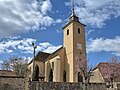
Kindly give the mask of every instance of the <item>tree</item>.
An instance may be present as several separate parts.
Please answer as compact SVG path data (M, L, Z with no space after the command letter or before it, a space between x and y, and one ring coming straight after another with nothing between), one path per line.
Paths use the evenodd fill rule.
M37 64L35 67L34 73L33 71L34 74L32 75L34 75L33 78L34 81L39 81L39 68Z
M113 82L120 82L120 62L116 57L112 57L109 61L101 63L102 64L98 64L100 65L98 66L105 81L105 82L109 82L110 85L113 89Z
M53 80L53 71L51 67L49 77L49 81L52 82Z
M75 58L76 62L76 72L82 76L83 76L84 88L82 89L87 90L87 85L89 82L91 76L93 76L92 73L92 68L89 68L88 64L87 63L86 57L82 56L84 57L78 57L78 56Z
M109 72L109 76L110 80L115 82L119 80L118 79L120 80L120 62L116 57L112 57L110 60L110 62L108 62L108 68L110 69Z
M113 81L116 82L116 81L120 81L120 62L116 57L112 57L109 61L103 64L101 64L100 69L102 72L101 72L108 83L109 82L111 81L112 83Z
M9 61L5 60L4 60L1 66L2 69L5 70L10 70L10 65Z
M8 60L4 60L2 64L2 69L5 70L11 70L15 72L17 76L21 76L22 77L23 75L24 77L27 71L28 71L27 67L28 63L28 60L21 58L17 57L13 56L15 57L12 57Z
M87 65L86 58L84 57L76 57L76 69L77 73L80 73L83 77L83 81L86 83L88 83L90 78L92 75L92 68L89 68L88 63Z

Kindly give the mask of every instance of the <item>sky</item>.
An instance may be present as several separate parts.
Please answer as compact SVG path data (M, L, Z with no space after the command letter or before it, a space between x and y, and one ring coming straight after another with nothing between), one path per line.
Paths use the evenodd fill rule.
M71 1L69 0L0 0L0 61L2 64L3 60L7 60L11 57L13 56L17 56L29 59L30 61L33 56L33 49L32 42L33 42L37 45L36 53L40 51L51 53L53 52L62 46L63 46L63 32L62 28L68 21L69 16L70 18L71 12ZM84 24L87 25L85 30L86 36L86 40L87 58L89 62L91 65L95 65L99 63L100 62L104 62L110 60L110 58L116 56L119 60L120 58L120 0L75 0L74 2L75 14L79 17L79 21Z

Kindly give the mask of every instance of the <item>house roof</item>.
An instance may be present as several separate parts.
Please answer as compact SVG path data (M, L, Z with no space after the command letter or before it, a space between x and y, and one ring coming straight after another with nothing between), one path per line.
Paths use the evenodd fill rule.
M60 51L64 49L63 46L61 47L50 55L49 56L45 61L47 61L53 58L58 55L60 54L58 53L62 52Z
M44 62L49 60L56 56L60 53L61 50L63 50L63 46L61 47L51 54L49 53L42 52L38 52L38 53L35 58L35 61L40 61ZM32 59L28 65L32 63L33 59Z
M114 74L115 80L116 81L120 81L120 63L113 64L113 63L106 62L102 62L98 64L94 70L98 68L99 69L101 73L103 78L104 78L105 82L111 81L111 77L113 77L110 75Z
M16 76L15 72L14 72L10 70L0 70L0 76Z
M51 55L50 53L40 52L39 51L35 58L36 61L42 61L46 60L47 57Z
M41 52L38 52L35 58L35 61L39 61L44 62L45 59L46 61L46 58L50 55L52 54L44 52L39 51ZM33 59L29 62L29 64L28 65L32 63Z

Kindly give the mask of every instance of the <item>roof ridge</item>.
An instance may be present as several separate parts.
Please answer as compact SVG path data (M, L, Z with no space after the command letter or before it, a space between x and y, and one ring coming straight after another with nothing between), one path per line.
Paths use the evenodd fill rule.
M53 56L54 57L54 54L55 56L59 54L56 54L57 52L60 52L62 48L63 49L63 46L58 49L52 53L51 53L51 55L48 56L48 58L47 57L45 61L49 60ZM56 54L56 55L55 54Z

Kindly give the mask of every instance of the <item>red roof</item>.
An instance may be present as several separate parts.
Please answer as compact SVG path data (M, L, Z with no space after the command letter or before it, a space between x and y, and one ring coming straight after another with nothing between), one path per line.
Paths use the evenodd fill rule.
M120 63L113 64L113 63L106 62L102 62L98 64L96 68L98 68L100 71L105 81L105 82L110 81L111 81L111 77L115 77L114 78L114 81L120 81ZM112 75L113 75L114 76L112 76Z

